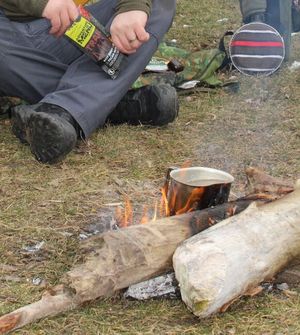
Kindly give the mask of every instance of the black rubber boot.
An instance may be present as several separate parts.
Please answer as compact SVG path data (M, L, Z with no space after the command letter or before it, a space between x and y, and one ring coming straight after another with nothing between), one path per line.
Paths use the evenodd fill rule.
M22 143L29 143L32 152L39 162L52 164L61 160L75 147L77 140L76 123L70 114L65 110L59 106L43 103L35 105L27 106L18 106L12 109L12 130Z
M140 124L158 126L162 126L174 121L178 115L179 107L177 93L175 88L167 84L160 84L158 85L150 85L134 90L129 91L122 99L112 113L108 117L107 121L113 124L127 123L129 124L136 125Z
M11 117L12 131L15 136L19 139L21 143L28 144L27 135L26 133L27 125L29 118L32 114L32 113L36 113L36 108L41 105L39 104L35 104L37 105L20 105L12 108L11 111Z

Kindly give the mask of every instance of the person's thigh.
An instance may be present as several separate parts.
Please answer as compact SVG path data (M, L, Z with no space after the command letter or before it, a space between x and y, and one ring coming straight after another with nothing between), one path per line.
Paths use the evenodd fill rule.
M55 92L48 95L42 101L58 105L69 111L81 127L87 138L95 129L104 124L105 120L145 68L171 24L175 13L175 0L153 0L153 4L152 11L147 24L146 29L150 34L150 40L142 45L136 52L128 57L126 64L116 79L112 80L102 71L100 67L84 56L81 57L69 66L65 74L62 78Z
M57 38L49 33L51 26L50 20L43 18L24 23L14 22L13 26L37 49L46 53L54 57L61 62L68 65L82 55L82 51L77 48L67 37L63 36ZM103 0L93 5L87 6L87 8L93 15L97 16L97 18L104 26L114 16L114 6L116 2L115 0Z
M64 74L67 68L65 64L61 63L57 58L36 48L32 40L22 33L19 28L22 25L11 21L4 15L3 11L0 10L0 95L18 96L30 102L35 102L41 99L44 95L45 91L49 92L55 90L61 78Z
M45 53L62 63L68 65L82 55L81 51L74 45L64 36L58 38L51 34L49 32L51 28L51 22L47 19L43 18L41 19L37 19L30 22L22 23L24 22L13 22L13 27L26 39L27 39L33 48L40 51Z

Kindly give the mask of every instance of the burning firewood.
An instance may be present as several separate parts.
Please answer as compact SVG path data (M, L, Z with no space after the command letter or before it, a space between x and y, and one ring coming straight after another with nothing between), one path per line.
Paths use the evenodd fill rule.
M224 310L239 297L256 288L261 282L271 279L291 261L300 254L300 179L295 191L275 201L261 206L253 205L239 215L227 219L215 226L185 241L176 251L173 258L173 263L177 279L180 284L182 298L189 308L199 317L207 317L213 314Z
M172 256L177 247L181 242L231 215L237 214L249 206L252 200L242 200L220 205L214 208L166 218L143 225L137 225L115 231L110 231L93 237L82 243L80 253L85 258L82 264L76 266L68 272L62 280L62 284L46 292L40 301L30 304L0 318L0 335L48 316L52 316L77 307L87 301L110 295L119 290L167 272L172 269Z
M45 292L41 300L21 308L0 318L0 334L3 334L45 317L57 315L62 312L76 308L84 302L111 295L119 290L167 272L172 269L172 257L179 244L190 237L229 217L239 213L260 197L255 196L250 199L242 199L208 209L161 219L144 225L137 225L115 231L111 231L97 235L83 242L79 253L83 258L82 263L76 266L67 273L61 281L61 285Z

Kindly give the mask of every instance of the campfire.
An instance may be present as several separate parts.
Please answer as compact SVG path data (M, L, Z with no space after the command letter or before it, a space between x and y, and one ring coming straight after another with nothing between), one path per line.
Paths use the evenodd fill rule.
M174 215L179 215L221 204L228 201L231 184L234 180L232 176L222 171L209 168L198 167L185 167L183 168L169 168L166 177L163 187L161 189L161 196L160 200L156 200L152 208L147 206L143 207L141 219L139 220L134 219L134 212L133 207L129 198L125 196L124 209L118 207L116 211L116 219L118 226L124 228L129 226L136 222L143 224Z
M41 300L18 309L0 318L0 335L45 317L55 315L80 306L85 302L111 295L123 289L174 270L180 285L181 297L193 313L200 317L206 317L219 312L223 312L240 296L257 292L260 283L273 277L280 271L295 257L300 255L299 241L300 235L300 184L294 189L293 185L266 175L254 169L248 169L247 175L251 189L249 196L209 208L179 215L167 216L145 224L131 225L133 212L127 201L128 210L125 216L128 227L96 235L83 241L79 251L82 263L75 266L60 280L61 284L47 290ZM168 192L163 196L170 206L170 185ZM173 208L167 208L164 215L169 215ZM154 205L154 212L159 213L160 207ZM189 198L188 203L192 202L193 198ZM251 205L256 199L256 205ZM186 209L184 205L180 210Z
M168 205L165 198L162 194L161 200L156 200L151 208L151 206L144 205L140 213L135 213L132 203L128 196L125 197L124 202L124 208L118 206L115 213L115 216L118 227L123 228L129 227L134 224L146 224L151 221L155 221L161 218L169 216L168 211Z

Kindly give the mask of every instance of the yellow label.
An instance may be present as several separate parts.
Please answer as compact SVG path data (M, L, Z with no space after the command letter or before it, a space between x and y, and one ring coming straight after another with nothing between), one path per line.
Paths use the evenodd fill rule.
M79 45L84 48L90 40L95 30L96 29L94 25L83 17L79 17L81 18L79 20L74 22L71 26L65 33L66 37L67 36Z
M76 5L82 5L86 4L89 0L72 0L74 1Z

